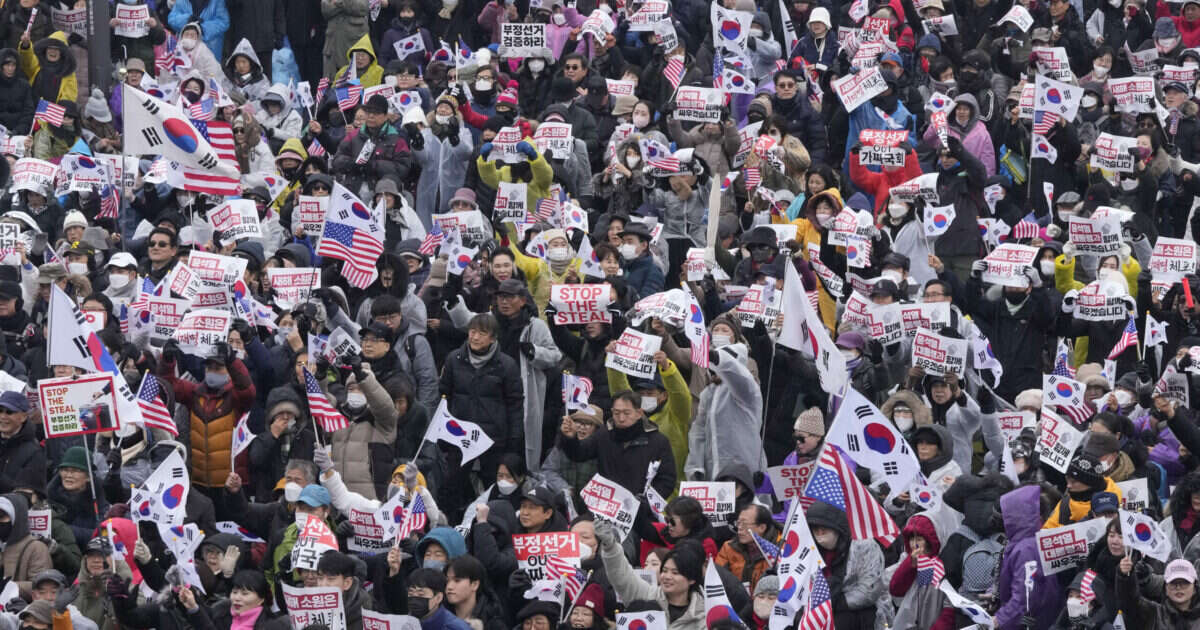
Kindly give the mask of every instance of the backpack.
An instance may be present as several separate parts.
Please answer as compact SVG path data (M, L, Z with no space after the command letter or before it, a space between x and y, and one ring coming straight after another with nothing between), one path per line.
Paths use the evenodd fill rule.
M997 533L990 536L979 539L965 550L962 560L962 586L961 591L967 593L982 593L988 591L995 584L999 574L1003 552L1006 543L1005 536L1001 533Z

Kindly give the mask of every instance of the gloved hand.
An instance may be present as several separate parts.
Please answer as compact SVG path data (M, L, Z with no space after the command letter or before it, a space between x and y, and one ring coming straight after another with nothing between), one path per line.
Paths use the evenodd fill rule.
M460 83L455 83L449 86L449 96L453 97L457 101L461 103L463 99L463 91Z
M493 150L493 142L485 142L480 148L480 157L486 158L489 153Z
M981 413L986 414L991 414L996 412L996 407L994 398L991 393L987 388L981 387L976 396L976 400L979 405Z
M350 366L357 381L360 384L368 378L369 374L363 367L363 362L360 355L352 355L346 359L346 363Z
M408 144L410 148L415 151L421 151L424 147L424 139L423 135L417 127L416 131L409 136ZM416 128L416 124L409 123L410 126Z
M530 360L533 360L535 356L535 345L531 342L526 341L524 342L520 342L520 349L523 355Z
M322 474L334 468L334 464L332 460L327 446L325 447L314 448L313 461L318 467Z
M1152 378L1151 368L1146 361L1139 361L1136 366L1136 371L1139 383L1150 383Z
M457 146L460 141L460 136L458 120L456 117L452 117L450 121L446 126L446 137L452 146Z
M987 270L987 262L981 259L973 262L971 268L971 276L977 279L981 278L983 273Z
M117 448L113 448L106 456L106 462L109 468L110 472L118 470L122 464L122 455L121 450Z
M1067 242L1069 243L1064 244L1062 249L1062 253L1066 262L1069 263L1073 261L1076 255L1076 247L1073 243Z
M235 545L229 545L226 549L222 556L220 563L221 574L227 579L232 577L236 569L241 553L239 548Z
M128 590L130 582L129 578L124 578L114 573L109 578L107 584L107 593L110 598L116 600L122 600L128 598L129 594Z
M279 573L285 575L292 572L292 566L291 553L287 554L284 554L280 559L278 563Z
M142 564L148 563L152 558L152 554L150 549L146 543L140 537L135 544L133 556L136 562Z
M1030 287L1036 287L1040 286L1041 282L1040 274L1037 268L1030 266L1026 266L1023 270L1023 274L1028 281Z
M520 569L509 575L509 590L514 593L523 593L533 586L533 580L527 571Z
M353 537L354 533L354 530L352 522L348 520L344 520L337 526L336 533L338 537L347 539Z
M54 604L55 611L59 613L63 613L67 611L68 607L77 599L79 592L79 585L76 584L60 590L55 599Z
M876 340L872 339L868 343L867 347L871 361L877 365L883 362L883 346Z
M708 353L709 360L710 366L714 366L719 365L720 361L720 352L714 349L710 349Z
M181 355L179 344L177 340L173 338L167 340L162 349L162 357L165 362L178 362Z
M620 544L617 529L610 523L603 520L595 520L594 525L595 535L599 543L602 550L609 550L619 547Z
M1122 298L1122 300L1127 310L1132 313L1135 313L1137 309L1137 303L1136 299L1132 296L1127 295Z
M1057 224L1051 223L1045 229L1047 235L1052 239L1056 239L1062 234L1062 230Z
M752 37L747 37L747 45L750 50L756 50L757 43L756 38Z
M1073 289L1065 294L1062 301L1062 311L1065 313L1073 313L1075 309L1075 301L1079 291Z
M237 332L239 337L243 343L243 345L248 345L252 339L256 337L254 330L246 320L237 317L231 325L232 330Z
M273 138L275 133L275 129L271 127L265 126L262 127L263 131L268 138Z
M964 149L962 142L956 137L950 134L947 139L947 147L951 156L959 157Z
M538 153L535 147L527 141L522 140L515 147L518 152L527 156L531 160L538 158Z

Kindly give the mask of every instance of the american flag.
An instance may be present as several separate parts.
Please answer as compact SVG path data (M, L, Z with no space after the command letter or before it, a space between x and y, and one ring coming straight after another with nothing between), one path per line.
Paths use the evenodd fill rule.
M777 545L761 537L758 533L751 530L753 539L769 565L773 565L777 563L780 555L780 550Z
M65 113L65 108L55 103L40 99L35 111L34 120L44 122L56 127L62 125Z
M322 77L319 81L317 86L317 90L315 98L315 103L320 103L324 94L328 88L330 83L328 77Z
M827 444L822 450L818 465L806 488L801 503L806 507L814 500L820 500L845 511L853 539L858 540L878 539L887 546L901 533L895 523L879 503L858 479L845 461L833 447Z
M108 218L116 219L119 215L120 203L120 197L115 186L107 183L100 191L100 196L101 204L97 219Z
M343 112L357 106L360 102L363 89L361 85L349 84L335 89L339 109Z
M418 250L421 255L433 255L444 239L444 234L437 223L435 223L422 241Z
M680 162L678 158L669 155L664 157L655 157L648 160L647 164L652 167L664 170L670 172L679 172L680 168Z
M408 537L412 532L421 530L427 523L426 507L423 500L422 495L418 492L413 499L403 522L397 534L398 540L402 540Z
M306 150L310 157L314 157L326 155L326 150L315 136Z
M194 120L208 121L212 120L215 116L216 109L215 102L212 98L204 98L199 101L188 105L189 117Z
M316 253L321 256L329 256L346 262L342 269L342 273L355 287L364 288L373 282L378 272L374 266L384 250L384 245L380 240L363 231L348 225L327 220Z
M1063 376L1074 379L1075 374L1075 369L1070 366L1069 357L1069 348L1065 342L1060 341L1057 348L1055 362L1052 371L1053 375Z
M1033 116L1033 133L1039 135L1047 135L1060 118L1059 115L1053 112L1041 110L1035 110Z
M1084 574L1081 580L1080 587L1080 597L1085 603L1095 600L1095 593L1092 587L1093 581L1097 575L1095 571L1089 568Z
M1040 228L1032 212L1026 216L1012 228L1010 236L1017 239L1024 238L1037 238L1039 233Z
M761 183L761 169L757 167L746 167L744 170L744 181L747 192L748 192L758 187Z
M798 625L796 630L828 630L833 626L832 605L830 589L822 571L817 571L812 580L811 593L808 607Z
M215 174L211 172L187 167L183 167L185 190L221 196L236 195L240 192L239 179ZM231 125L227 122L219 121L191 120L192 124L201 135L211 144L219 159L233 164L236 171L237 158Z
M684 76L686 69L682 58L677 56L671 58L666 65L664 71L664 75L671 84L673 89L678 88Z
M943 562L936 555L923 555L918 557L917 570L917 581L918 585L932 586L934 588L938 588L945 575L945 570Z
M1137 346L1139 341L1138 334L1135 321L1131 313L1128 318L1127 324L1122 333L1122 335L1110 352L1107 358L1110 360L1114 360L1128 348Z
M161 388L156 377L147 372L143 377L137 396L137 402L147 428L158 428L166 431L174 437L178 437L178 429L172 415L160 397Z
M582 591L587 580L587 575L578 567L574 566L564 559L555 555L550 555L547 560L547 568L549 575L552 579L563 579L564 590L567 596L568 601L573 603Z
M724 75L723 77L724 64L722 55L719 52L714 55L712 75L713 79L713 87L716 89L724 89Z
M535 217L540 221L549 221L558 211L560 203L558 199L551 197L538 199L536 206Z
M192 66L191 61L182 48L176 44L170 48L164 47L156 56L155 61L155 65L160 77L164 73L173 73L182 68L188 68Z
M321 389L316 379L305 366L303 370L307 399L312 417L316 420L327 433L333 433L348 426L348 422L345 417L332 406Z

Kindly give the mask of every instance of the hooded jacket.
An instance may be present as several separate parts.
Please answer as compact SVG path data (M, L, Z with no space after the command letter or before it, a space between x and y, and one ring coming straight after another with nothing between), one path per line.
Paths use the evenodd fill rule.
M668 601L661 588L656 585L651 585L635 574L621 547L617 545L606 547L602 545L598 553L601 558L610 583L618 597L625 602L640 600L651 600L656 602L663 611L668 610ZM705 599L700 589L695 589L690 592L690 597L688 605L681 615L667 624L667 630L704 630L707 626L705 620Z
M277 83L270 87L262 100L263 106L254 114L255 118L263 129L271 138L282 142L291 139L299 138L303 132L302 127L303 120L301 114L292 108L290 95L287 86ZM273 116L266 111L265 104L271 101L278 102L281 106L281 111ZM308 156L306 152L300 155Z
M878 543L873 540L852 540L845 512L833 506L818 500L811 505L806 514L809 526L820 526L836 531L839 537L833 550L818 547L827 564L824 570L833 603L833 615L841 621L838 626L840 630L870 630L874 628L876 616L876 603L884 593L883 573L884 567L884 558Z
M33 114L36 107L36 100L33 96L33 91L27 79L19 72L10 78L0 75L0 124L11 130L27 129L31 127ZM12 62L20 66L17 50L10 48L0 49L0 65Z
M17 583L23 593L28 593L31 587L31 579L39 573L54 567L46 544L36 539L29 533L28 518L28 505L23 495L13 494L0 495L0 510L10 517L12 526L9 534L3 542L3 550L0 554L5 575L9 580Z
M420 130L422 143L420 148L413 150L412 154L420 168L420 174L417 184L414 209L423 225L432 225L432 214L449 212L449 201L457 189L463 187L466 177L470 158L474 151L471 131L461 124L461 118L457 122L457 131L452 126L448 129L435 122L433 112L426 116L427 122ZM460 117L456 110L454 117Z
M729 344L710 354L709 370L716 374L719 380L709 384L700 395L698 408L688 432L688 448L684 471L687 479L717 479L737 464L753 470L766 470L767 463L762 443L762 389L747 367L748 350L744 344ZM693 371L701 369L693 365Z
M359 191L363 184L372 190L380 179L389 178L399 187L407 177L412 164L412 157L408 146L403 137L392 123L385 123L373 130L365 123L359 128L348 128L346 136L339 144L331 163L331 171L350 191ZM375 146L364 164L358 164L357 159L369 139Z
M893 627L899 630L921 629L938 630L950 630L954 628L955 609L940 590L931 584L920 584L916 582L917 572L913 557L907 553L913 537L918 535L924 539L928 555L939 556L942 548L939 535L932 520L924 514L916 514L909 519L902 532L906 550L890 580L889 592L892 597L902 598Z
M223 49L225 34L231 24L225 0L178 0L172 8L167 20L168 24L174 32L178 33L182 31L187 24L199 20L202 41L214 57L219 56ZM198 13L193 6L194 3L204 5Z
M178 402L188 408L190 413L189 431L191 455L191 476L193 484L215 488L223 486L231 468L231 453L233 433L238 417L250 409L255 402L256 390L245 366L240 360L234 359L229 367L230 381L218 390L213 390L203 383L188 382L177 378L174 360L162 363L163 376L174 389Z
M971 112L970 116L965 124L959 124L953 109L947 114L948 133L962 141L964 149L978 159L983 166L987 177L995 176L996 170L996 161L995 148L987 127L979 117L979 106L974 96L968 93L958 95L954 100L955 106L964 105L970 108ZM935 125L929 125L923 137L923 142L930 143L936 140L937 135Z
M922 174L919 159L914 149L910 149L901 168L895 170L885 169L878 171L873 171L861 164L859 151L852 149L849 158L850 175L852 183L872 198L876 217L882 217L886 209L891 188L910 180Z
M349 64L355 63L354 56L356 51L366 52L370 57L370 62L366 69L360 70L356 68L357 76L363 88L373 87L382 83L383 69L379 64L369 34L365 34L348 49L345 56ZM340 79L348 75L350 65L340 67L335 76Z
M242 39L227 58L224 64L224 71L234 94L241 94L247 100L259 101L267 92L270 86L269 80L256 53L248 40ZM234 67L237 56L244 56L249 60L251 68L249 73L240 76Z
M31 46L27 43L20 44L18 50L21 69L31 83L34 97L44 99L51 102L66 101L76 101L78 97L78 88L75 75L76 61L70 50L66 34L56 30L53 34ZM46 60L45 51L51 47L57 48L61 53L58 62L51 63Z
M1039 570L1033 577L1034 586L1027 602L1025 583L1025 563L1039 561L1035 535L1041 524L1040 507L1040 490L1037 485L1019 487L1002 496L1000 502L1005 532L1008 542L1004 550L997 587L997 600L1002 603L995 615L999 630L1018 630L1022 628L1021 619L1027 609L1046 613L1036 615L1037 622L1031 630L1046 630L1053 623L1054 615L1049 612L1057 611L1064 601L1060 584L1055 575L1046 576Z
M1086 520L1091 516L1091 502L1090 497L1086 500L1076 500L1069 493L1065 493L1060 502L1050 514L1043 525L1043 529L1049 529ZM1105 477L1106 488L1097 492L1109 492L1115 494L1120 501L1123 495L1120 489L1111 478Z

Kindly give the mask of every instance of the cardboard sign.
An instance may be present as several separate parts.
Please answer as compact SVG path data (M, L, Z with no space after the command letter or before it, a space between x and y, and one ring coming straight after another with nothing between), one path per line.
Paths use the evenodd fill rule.
M997 421L1005 438L1006 442L1010 443L1017 439L1024 428L1035 428L1037 423L1033 413L1026 411L1005 411L997 413Z
M904 337L904 321L901 314L901 303L893 303L886 305L871 305L867 329L871 336L885 346L898 342Z
M1096 281L1087 285L1077 293L1075 317L1087 321L1125 321L1128 316L1124 298L1128 295L1123 286L1114 282L1107 282L1103 283Z
M659 336L640 332L630 327L625 329L617 343L614 353L607 354L605 363L605 367L614 369L634 377L645 379L652 379L657 368L652 356L660 350L662 340Z
M612 322L608 307L611 301L612 287L606 284L567 284L551 285L550 302L556 309L555 320L556 325L572 325L596 322L608 323Z
M146 4L133 5L118 3L115 8L115 18L117 23L114 29L114 34L121 37L138 38L147 36L149 32L147 21L150 17L149 8Z
M413 617L406 615L394 615L381 613L362 608L362 630L411 630L413 627Z
M488 239L492 233L492 228L480 211L475 210L464 212L456 212L441 214L433 214L431 218L433 223L439 227L443 232L457 232L464 244L471 243L480 243Z
M1170 238L1160 236L1156 242L1148 266L1149 270L1157 277L1174 279L1189 274L1195 274L1197 270L1197 244L1191 240Z
M521 130L516 127L503 127L492 140L493 149L488 156L488 160L498 160L508 163L516 163L525 161L527 156L516 151L516 145L524 139Z
M51 7L52 22L55 29L68 33L74 33L86 37L87 33L87 7L70 10L61 10L56 7Z
M1141 76L1153 75L1159 70L1159 56L1157 50L1152 47L1146 50L1138 51L1131 51L1126 43L1125 49L1130 66L1134 74Z
M913 178L899 185L890 188L889 195L897 200L909 202L914 202L919 199L937 205L940 199L937 189L937 173L928 173Z
M392 539L385 539L383 529L377 521L375 513L362 511L351 508L348 514L348 518L353 528L354 533L352 537L347 540L347 546L349 550L370 555L386 553L392 545Z
M187 312L172 336L180 344L180 348L183 352L197 356L206 357L213 353L215 344L227 342L229 328L232 322L233 314L227 311L212 309L200 309Z
M705 514L723 521L725 516L733 514L736 497L734 482L719 482L685 481L680 483L679 496L689 496L698 500Z
M574 533L566 532L548 532L531 534L513 534L512 539L515 555L520 569L525 570L534 582L543 579L552 579L546 570L547 561L553 556L565 560L573 566L578 567L581 561L578 536Z
M752 327L760 320L769 327L775 327L775 321L780 313L783 291L775 290L773 282L769 284L757 284L749 287L736 308L737 317L743 326Z
M1108 79L1107 87L1113 98L1113 102L1117 111L1133 113L1153 112L1155 81L1153 77L1130 77L1118 79Z
M536 57L542 55L544 51L548 50L546 44L546 24L539 23L506 22L501 24L501 35L498 53L501 57Z
M647 296L638 301L630 312L629 320L635 326L639 325L649 317L660 319L670 326L681 327L689 314L687 295L681 290L675 289Z
M918 329L923 328L931 330L939 330L944 326L950 325L950 303L931 303L899 304L901 318L905 336L914 337Z
M670 11L670 3L665 0L649 0L642 4L638 10L628 17L629 31L654 31L654 25L666 19Z
M874 231L874 220L870 212L865 210L857 211L847 206L835 216L833 227L827 234L827 242L832 245L846 246L850 237L857 235L869 239Z
M654 38L658 46L664 51L672 51L678 48L679 44L678 34L675 30L672 22L668 18L654 23L653 28Z
M1152 500L1157 501L1150 493L1147 478L1143 477L1116 483L1121 492L1121 509L1129 511L1142 512L1147 510Z
M11 179L11 189L18 191L23 190L30 191L45 195L49 193L53 185L58 166L49 162L33 158L21 158L14 164Z
M1040 455L1040 461L1065 474L1075 451L1082 441L1084 434L1069 423L1053 414L1043 414L1040 426L1039 440L1036 445L1035 449Z
M299 304L306 302L314 289L320 288L320 269L314 268L284 268L272 267L267 269L268 277L275 303L285 310L290 310Z
M606 79L607 87L610 99L614 99L620 96L633 96L636 88L635 81L625 80Z
M1069 57L1064 47L1033 47L1030 58L1035 61L1039 74L1060 81L1071 81L1074 77L1070 67Z
M597 474L579 492L585 504L596 518L610 522L618 529L622 541L627 537L632 527L634 518L639 508L639 502L631 492L618 484Z
M1103 536L1109 521L1105 518L1096 518L1056 528L1039 530L1036 535L1036 547L1038 552L1042 574L1047 576L1074 569L1080 563L1086 560L1091 543L1099 539Z
M1090 163L1092 167L1130 173L1134 172L1135 157L1128 151L1137 147L1137 142L1135 138L1120 136L1115 136L1102 131L1094 142L1090 159Z
M293 628L302 628L314 624L321 624L332 630L346 630L346 622L341 588L335 587L295 587L283 582L284 602Z
M831 85L848 112L852 112L875 96L885 91L887 86L878 68L874 67L860 71L856 74L845 76L834 80Z
M322 357L332 364L340 364L345 357L356 356L361 352L361 347L357 341L343 328L339 326L328 338L321 352Z
M543 122L538 127L533 137L539 154L549 150L554 159L569 159L574 152L574 139L572 133L572 127L569 123Z
M51 537L52 517L52 510L48 508L44 509L29 509L28 514L29 534L34 536L48 539Z
M984 260L987 264L987 269L983 272L982 281L990 283L1021 288L1028 286L1029 281L1025 274L1025 270L1033 264L1037 254L1037 248L1030 246L1008 243L1004 243L991 252Z
M926 32L937 33L943 36L953 36L959 34L955 20L954 14L950 14L922 20L923 25Z
M1027 9L1023 6L1016 4L1000 19L1000 24L1007 22L1012 23L1023 32L1028 32L1034 22L1033 18Z
M1119 220L1115 217L1084 218L1076 215L1071 215L1069 223L1069 241L1075 246L1077 253L1083 253L1101 255L1116 253L1120 250L1121 240L1121 229Z
M146 327L150 339L159 343L159 345L169 339L181 322L191 303L189 300L163 297L150 297L146 310L136 318L131 327L138 329Z
M675 96L676 108L674 114L675 118L682 121L689 121L713 123L719 123L724 109L724 92L718 89L689 86L680 86Z
M38 396L45 434L49 438L113 431L120 428L120 422L115 394L116 390L112 373L103 372L74 377L43 379L38 382Z
M955 339L943 336L926 329L918 329L913 340L912 353L912 365L923 369L927 374L936 375L942 375L953 372L961 379L965 374L965 366L969 341L964 339Z
M263 238L255 203L251 200L245 199L235 199L227 201L208 213L208 218L215 231L221 232L221 245L228 245L244 238Z
M790 500L802 496L807 485L816 467L817 461L815 460L804 464L775 466L768 468L768 472L775 496L782 501Z
M523 182L505 182L501 181L495 199L493 210L493 219L501 223L523 223L527 215L527 184Z

